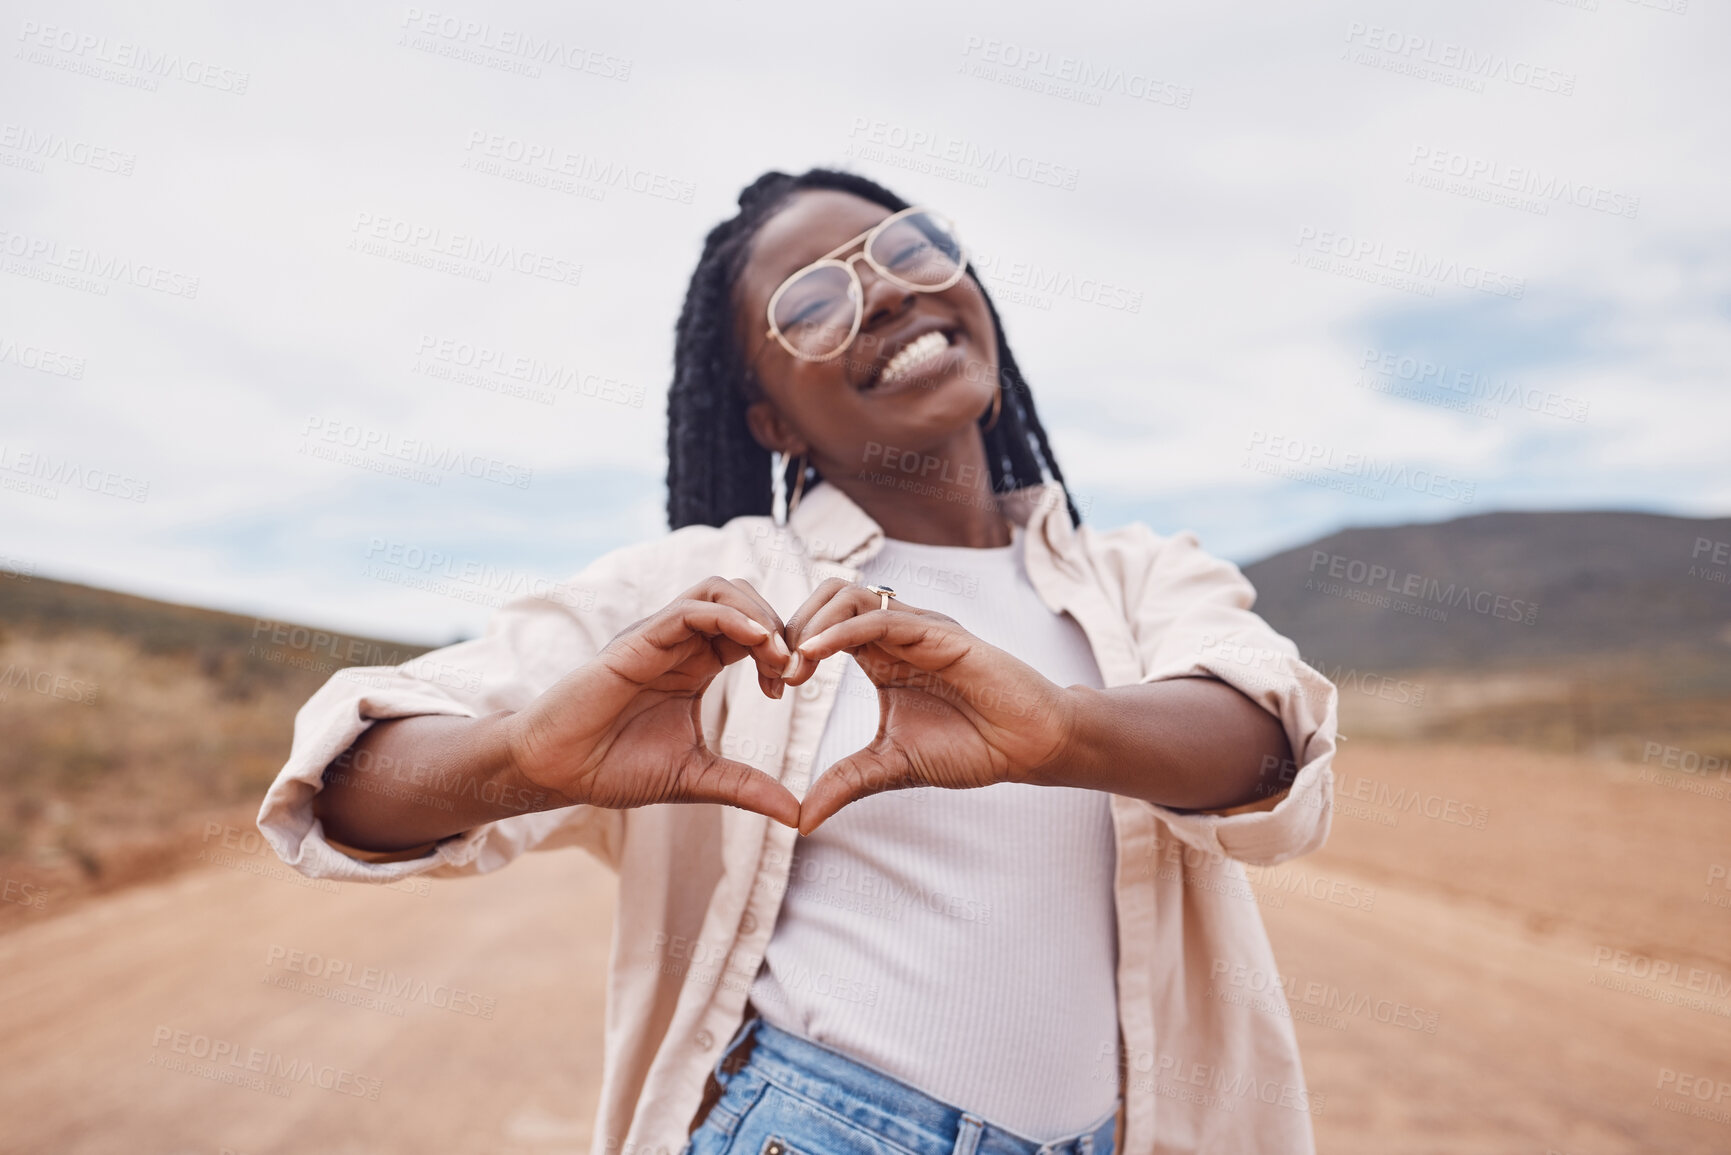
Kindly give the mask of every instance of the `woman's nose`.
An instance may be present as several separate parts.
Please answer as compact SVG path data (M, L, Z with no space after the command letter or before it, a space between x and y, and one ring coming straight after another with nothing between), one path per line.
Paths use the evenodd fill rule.
M897 314L904 310L914 294L882 277L864 259L863 253L847 258L847 262L859 279L862 293L861 308L862 312L861 329L869 329L874 322Z

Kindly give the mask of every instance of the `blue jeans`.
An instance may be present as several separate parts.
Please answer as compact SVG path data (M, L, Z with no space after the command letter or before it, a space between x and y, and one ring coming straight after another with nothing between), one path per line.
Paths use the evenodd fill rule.
M1087 1132L1042 1144L992 1124L828 1048L780 1030L754 1016L743 1025L713 1071L723 1092L680 1155L1113 1155L1116 1110ZM727 1062L743 1045L751 1048L743 1065Z

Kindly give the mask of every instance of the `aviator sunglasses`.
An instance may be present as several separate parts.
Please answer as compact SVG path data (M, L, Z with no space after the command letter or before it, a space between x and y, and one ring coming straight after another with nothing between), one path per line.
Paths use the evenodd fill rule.
M900 288L921 292L938 292L953 286L965 272L967 256L949 218L920 206L911 206L896 213L788 277L771 296L767 308L768 329L765 336L774 338L791 356L808 361L827 361L842 354L857 336L863 320L863 288L853 263L864 259L878 275ZM863 241L861 251L843 260L838 255Z

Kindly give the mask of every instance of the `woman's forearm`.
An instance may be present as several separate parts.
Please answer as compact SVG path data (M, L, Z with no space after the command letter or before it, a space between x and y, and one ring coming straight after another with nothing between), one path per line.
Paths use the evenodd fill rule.
M1289 766L1293 753L1281 722L1230 685L1208 677L1174 679L1099 690L1084 686L1071 686L1071 736L1062 755L1035 773L1039 783L1108 791L1180 810L1223 810L1253 803L1283 788L1282 769Z
M370 852L395 852L429 845L498 818L574 804L569 800L531 783L516 770L506 729L510 711L479 718L427 715L377 722L325 769L323 789L315 796L313 810L328 837L345 846Z

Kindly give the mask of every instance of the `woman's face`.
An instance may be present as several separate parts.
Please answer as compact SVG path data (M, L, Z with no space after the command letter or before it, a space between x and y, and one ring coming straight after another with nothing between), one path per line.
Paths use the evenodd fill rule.
M966 432L979 445L973 426L991 404L998 380L996 332L981 291L969 275L942 292L911 292L880 278L865 260L853 262L863 290L860 332L841 355L822 363L797 359L767 334L767 302L786 277L872 227L891 213L875 203L835 190L807 190L796 194L760 228L735 293L743 349L768 397L748 407L748 419L760 445L790 453L805 452L826 478L861 473L883 458L885 446L925 452L941 448ZM942 336L943 346L930 337L923 347L938 350L906 372L884 379L884 368L905 346L930 333ZM838 256L842 259L860 251L857 245Z

